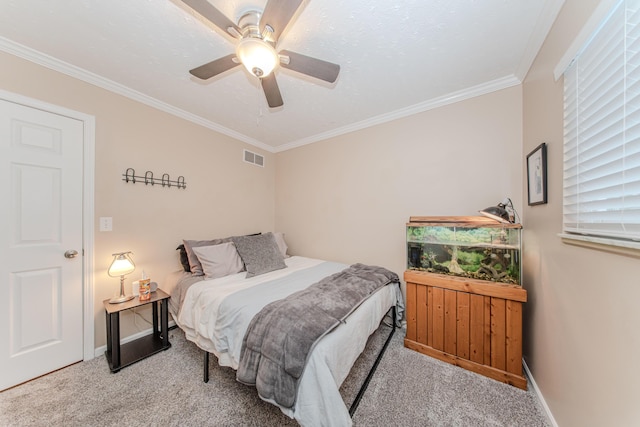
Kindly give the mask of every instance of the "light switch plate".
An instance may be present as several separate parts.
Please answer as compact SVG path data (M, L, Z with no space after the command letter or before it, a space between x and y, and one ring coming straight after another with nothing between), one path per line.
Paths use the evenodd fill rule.
M112 217L100 217L99 224L99 230L102 231L112 231Z

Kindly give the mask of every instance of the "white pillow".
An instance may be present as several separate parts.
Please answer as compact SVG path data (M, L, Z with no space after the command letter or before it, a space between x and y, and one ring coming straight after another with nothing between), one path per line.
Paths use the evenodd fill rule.
M192 248L198 259L202 265L205 278L210 279L218 278L243 271L243 263L237 251L235 245L231 242L216 245L196 247Z
M288 247L284 239L284 234L281 232L274 232L273 234L279 250L283 257L286 258L290 256L287 253Z

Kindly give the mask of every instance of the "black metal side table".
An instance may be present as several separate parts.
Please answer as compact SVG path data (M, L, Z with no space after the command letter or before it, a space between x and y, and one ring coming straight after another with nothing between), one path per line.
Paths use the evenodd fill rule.
M140 301L138 297L123 303L111 304L108 299L104 301L106 316L107 348L105 353L111 372L116 373L122 368L137 362L147 357L171 347L168 337L168 299L171 297L160 288L151 294L150 300ZM120 321L119 316L122 311L146 305L152 303L153 315L153 333L121 345L120 340ZM160 326L157 322L160 314Z

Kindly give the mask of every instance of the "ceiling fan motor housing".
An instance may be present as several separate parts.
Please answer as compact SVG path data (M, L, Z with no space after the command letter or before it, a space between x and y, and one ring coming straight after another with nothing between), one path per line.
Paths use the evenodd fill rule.
M257 11L249 11L240 16L238 20L238 26L241 30L242 39L248 37L262 38L259 27L261 13Z
M265 26L265 34L261 34L259 25L261 14L257 11L249 11L242 15L238 21L238 26L241 30L242 38L236 47L236 55L240 61L250 73L260 78L266 76L271 73L278 63L278 55L271 43L268 43L269 27Z

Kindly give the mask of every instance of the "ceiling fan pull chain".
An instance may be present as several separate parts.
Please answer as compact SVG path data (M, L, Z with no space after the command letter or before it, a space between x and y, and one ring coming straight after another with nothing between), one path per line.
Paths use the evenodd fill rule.
M260 127L260 119L262 115L261 98L261 84L259 79L256 79L256 104L257 108L256 123L256 127Z

